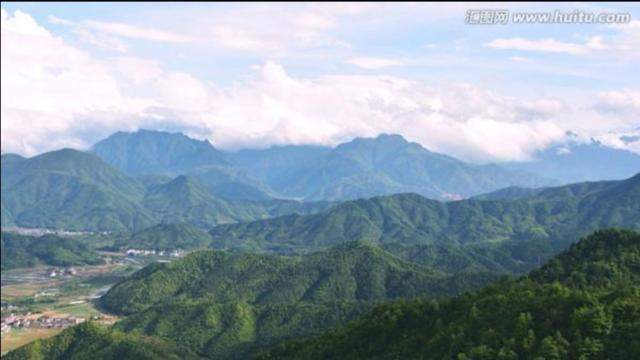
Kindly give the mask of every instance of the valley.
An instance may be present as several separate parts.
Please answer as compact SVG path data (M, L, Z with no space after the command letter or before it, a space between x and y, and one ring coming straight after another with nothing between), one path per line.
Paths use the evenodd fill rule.
M107 252L99 251L99 255L106 261L102 265L82 265L69 267L51 266L41 266L3 270L1 279L2 325L2 354L38 339L44 339L55 335L66 328L85 321L91 321L105 325L113 325L120 317L108 312L101 308L96 301L117 282L150 263L157 261L170 261L176 258L172 256L132 256L124 252Z

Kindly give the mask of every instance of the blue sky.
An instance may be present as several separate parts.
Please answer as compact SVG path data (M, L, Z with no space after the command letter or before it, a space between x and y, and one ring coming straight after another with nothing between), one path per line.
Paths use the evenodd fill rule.
M358 136L370 136L393 131L436 151L479 162L529 159L539 150L567 140L566 132L577 133L584 142L594 138L608 145L640 152L640 144L620 141L621 136L639 134L640 97L637 64L640 59L640 7L636 4L582 3L543 4L527 3L364 4L258 3L228 4L197 3L2 3L2 150L30 155L64 146L83 148L111 132L146 127L183 131L197 138L207 138L221 148L264 147L276 144L334 144ZM546 24L468 25L464 20L468 9L504 9L514 12L544 12L629 13L631 22L620 24Z

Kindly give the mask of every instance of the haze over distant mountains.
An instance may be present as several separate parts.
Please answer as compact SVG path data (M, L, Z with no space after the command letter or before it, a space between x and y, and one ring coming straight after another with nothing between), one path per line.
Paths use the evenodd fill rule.
M397 135L381 135L375 138L358 138L333 148L310 146L283 146L261 150L219 151L209 142L192 139L180 133L142 130L132 133L119 132L99 142L88 152L66 149L42 154L28 159L14 154L2 154L2 224L30 227L64 228L88 230L139 230L161 222L186 222L206 230L215 224L251 220L293 213L309 213L325 209L332 204L325 201L339 201L410 192L439 200L467 198L509 187L532 188L555 185L568 181L632 176L640 169L640 156L626 151L607 148L596 143L573 146L560 152L551 149L531 163L474 165L430 151Z
M117 133L96 144L92 151L108 163L132 176L144 174L163 174L171 176L186 174L195 177L219 195L235 198L241 193L253 200L265 199L269 197L292 198L307 200L342 200L405 192L413 192L437 199L448 199L466 197L512 185L531 187L554 184L550 179L516 170L507 170L495 165L472 165L444 155L431 152L416 143L410 143L398 135L381 135L376 138L358 138L333 148L306 146L294 146L274 147L264 150L245 150L233 153L224 153L217 150L208 142L191 139L181 134L142 130L134 133Z
M356 138L334 148L304 145L275 146L267 149L249 149L232 152L219 151L211 143L192 139L180 133L170 133L159 131L142 130L132 133L119 132L96 144L91 150L108 163L130 175L151 174L164 174L174 176L178 174L194 173L201 174L201 178L217 178L212 182L238 185L243 184L269 196L291 197L309 200L341 200L404 192L413 192L436 199L467 197L513 185L524 187L534 187L574 182L621 179L631 177L640 170L640 155L624 150L607 147L595 141L587 144L577 142L554 146L537 154L533 160L527 162L481 165L466 163L446 155L432 152L416 143L409 142L399 135L382 134L375 138Z
M538 153L533 161L503 164L506 168L538 174L544 174L548 177L566 183L603 180L620 179L627 178L640 171L640 155L629 151L605 146L595 140L590 143L572 143L554 146Z

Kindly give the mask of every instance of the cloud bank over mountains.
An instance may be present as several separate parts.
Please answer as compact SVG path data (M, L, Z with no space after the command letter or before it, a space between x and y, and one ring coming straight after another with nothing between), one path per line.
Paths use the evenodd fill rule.
M201 77L194 71L179 68L159 59L129 53L128 39L184 45L200 41L186 35L148 27L142 28L123 23L87 20L81 23L51 16L48 24L40 23L27 13L2 9L2 151L31 155L62 147L86 148L99 139L115 131L150 128L182 131L193 137L210 140L216 147L227 149L292 144L334 145L359 136L375 136L381 133L397 133L432 150L475 162L527 160L538 150L568 140L567 133L575 134L582 140L596 139L607 145L640 153L640 91L628 87L592 90L587 97L562 97L541 93L515 94L484 84L456 81L432 81L428 78L384 72L404 66L406 57L347 56L339 62L347 67L331 72L310 75L287 66L282 58L264 59L247 66L243 75L228 84ZM307 40L329 42L324 31L337 28L336 19L309 14L306 20ZM529 50L533 40L520 41L495 39L490 47ZM71 28L77 42L56 34L49 27ZM546 40L548 50L563 44ZM97 55L98 48L109 46L111 51ZM237 38L236 26L226 30ZM209 66L218 66L213 58Z

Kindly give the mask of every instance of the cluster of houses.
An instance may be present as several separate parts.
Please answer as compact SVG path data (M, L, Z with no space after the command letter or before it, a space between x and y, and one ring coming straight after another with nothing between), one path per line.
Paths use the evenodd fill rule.
M12 329L35 327L36 328L64 328L82 323L86 319L72 316L64 317L53 317L45 315L35 318L29 312L25 315L16 315L12 314L0 320L1 333L9 332Z
M180 257L184 255L184 251L179 249L171 251L162 251L139 249L126 249L124 253L128 256L161 256Z
M58 269L54 268L49 270L49 277L53 278L57 277L68 276L73 276L77 275L77 271L74 267L70 267L68 268L62 268Z
M54 229L34 228L10 227L2 227L2 232L11 232L16 233L22 235L36 236L40 236L44 235L51 234L57 235L63 237L71 237L89 234L92 232L80 231L75 231Z

